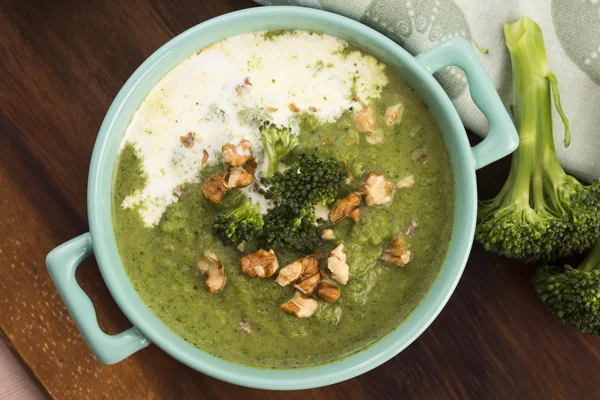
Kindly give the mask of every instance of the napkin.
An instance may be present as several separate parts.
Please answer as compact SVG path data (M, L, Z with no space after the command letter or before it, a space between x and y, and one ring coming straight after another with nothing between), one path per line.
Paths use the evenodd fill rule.
M514 22L525 14L538 23L543 31L550 67L557 77L563 108L571 124L572 140L568 150L563 147L564 128L557 114L553 109L554 133L558 156L567 171L586 181L590 181L600 175L600 0L512 0L492 1L470 0L257 0L264 5L296 5L326 10L350 17L379 31L395 41L410 53L415 55L448 38L462 36L473 44L496 89L507 107L511 103L512 94L510 57L504 41L503 24ZM466 77L457 67L450 67L436 75L457 109L466 127L481 136L485 136L488 130L487 120L470 99Z

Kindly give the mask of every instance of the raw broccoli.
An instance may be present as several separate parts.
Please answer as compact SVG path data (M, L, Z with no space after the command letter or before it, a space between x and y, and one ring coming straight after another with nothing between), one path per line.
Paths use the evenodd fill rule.
M343 165L332 158L322 159L313 154L300 153L291 166L285 172L276 172L272 178L263 178L262 182L268 188L259 190L266 198L274 201L275 206L268 211L264 218L263 236L268 243L292 248L301 251L312 251L320 241L318 222L315 213L315 205L320 204L328 204L334 201L338 190L344 185L347 173Z
M258 204L253 204L251 200L246 200L242 205L230 211L218 213L213 220L212 226L214 233L222 239L225 244L237 244L248 241L253 237L261 232L264 224L263 217L260 211Z
M538 268L532 280L536 293L557 319L571 324L582 333L600 335L600 239L598 239L582 264L576 269L568 265L563 268L551 265L545 265Z
M262 141L268 158L268 167L265 176L270 178L278 170L280 161L298 144L298 138L286 127L278 127L274 124L270 122L264 122L259 128L262 137Z
M570 139L569 124L561 108L556 77L549 69L541 29L530 18L524 17L511 25L505 24L504 33L512 61L515 118L520 138L520 146L513 155L509 176L498 196L494 199L480 202L476 238L487 250L528 262L539 260L549 260L583 251L591 246L600 233L600 179L589 186L583 185L573 177L566 174L560 165L555 150L552 128L552 115L551 96L565 127L565 146L569 145Z

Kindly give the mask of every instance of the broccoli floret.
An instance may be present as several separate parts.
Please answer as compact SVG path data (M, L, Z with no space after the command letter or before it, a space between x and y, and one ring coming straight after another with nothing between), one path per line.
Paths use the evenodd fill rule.
M491 200L480 202L476 238L487 250L524 261L547 260L582 252L591 246L600 233L600 178L589 186L583 185L573 177L566 174L560 165L555 150L552 128L552 113L551 96L565 126L565 146L571 141L568 122L561 108L556 78L549 68L541 31L538 25L527 17L523 18L512 25L505 24L504 32L507 45L512 59L514 103L514 114L520 138L520 146L513 155L509 176L498 196Z
M280 161L298 144L298 140L297 136L293 135L288 127L278 127L274 124L270 122L265 122L258 128L261 134L262 140L268 159L268 167L265 176L270 178L278 170Z
M299 251L309 252L315 249L320 241L319 230L314 212L314 208L306 207L300 210L288 206L284 204L280 204L268 210L264 217L264 222L263 237L270 245L287 247Z
M571 324L582 333L600 335L600 240L599 238L582 264L576 269L568 265L563 268L551 265L545 265L538 268L532 280L536 293L557 319Z
M322 159L313 154L300 153L288 170L281 172L276 172L272 178L263 178L262 183L268 187L258 191L267 198L274 201L275 206L268 211L264 218L265 222L263 236L270 244L288 247L301 251L312 251L320 241L318 222L315 213L315 205L320 204L328 204L334 201L338 190L344 185L347 172L341 163L331 158L327 159Z
M242 205L230 211L218 213L213 220L212 226L214 233L222 239L225 244L238 244L249 240L261 232L264 225L263 217L260 211L258 204L253 204L251 200L246 200Z
M269 189L260 191L266 198L273 200L277 203L281 203L300 210L308 205L329 204L334 201L338 190L344 185L347 174L346 170L342 164L332 158L322 159L313 154L300 153L295 163L288 169L283 172L276 172L273 177L262 179L262 183Z

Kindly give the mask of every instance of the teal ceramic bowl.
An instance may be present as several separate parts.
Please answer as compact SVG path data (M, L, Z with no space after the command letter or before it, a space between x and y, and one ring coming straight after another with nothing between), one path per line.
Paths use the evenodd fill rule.
M517 147L518 138L512 122L471 46L464 39L453 39L439 44L415 58L388 38L355 21L332 13L298 7L261 7L224 15L195 26L167 43L144 62L124 85L111 106L101 127L92 156L88 187L88 207L90 231L54 249L47 257L47 266L58 290L88 345L99 360L107 364L115 363L153 343L178 360L199 371L216 378L239 385L268 389L302 389L332 384L354 377L378 366L396 355L413 341L426 329L448 301L460 278L470 251L475 229L477 197L475 170L508 155ZM446 259L431 289L418 306L397 328L369 347L353 355L328 364L309 368L282 370L259 369L236 364L212 356L188 343L163 324L142 301L129 281L119 256L113 230L111 211L112 178L120 142L130 120L148 92L167 72L190 54L217 41L246 32L270 29L299 29L320 32L339 37L361 48L401 73L418 92L431 110L441 128L450 156L456 184L455 223ZM75 272L80 262L91 254L95 255L103 277L114 299L134 326L118 335L107 335L99 328L92 303L75 281ZM453 105L432 74L448 65L455 65L465 70L473 100L490 121L490 132L480 144L471 148L461 121Z

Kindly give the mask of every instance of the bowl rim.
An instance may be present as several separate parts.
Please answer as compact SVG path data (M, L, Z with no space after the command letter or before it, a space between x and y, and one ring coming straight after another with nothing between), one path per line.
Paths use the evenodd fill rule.
M268 369L245 366L218 358L193 346L177 335L155 316L141 300L128 278L123 283L119 271L125 273L114 239L110 204L111 200L101 182L101 176L107 169L114 170L114 165L106 165L107 144L116 137L114 126L124 105L135 88L162 59L191 37L221 26L239 23L248 18L264 18L293 17L338 26L366 38L392 56L418 77L431 93L431 97L443 110L448 126L439 128L452 131L461 163L468 164L466 158L472 155L463 125L451 101L438 83L415 58L386 36L356 21L340 15L310 8L286 6L271 6L246 9L222 15L199 24L176 36L158 49L138 67L119 92L108 110L97 137L91 160L88 184L88 213L94 251L103 278L111 294L124 314L143 335L177 360L207 375L227 382L249 387L276 390L289 390L313 388L336 383L355 377L372 369L391 359L419 337L439 314L456 288L466 264L474 234L476 214L476 181L474 168L461 168L461 178L465 179L465 190L461 228L457 229L457 203L451 242L448 248L448 253L432 285L416 307L396 328L366 348L343 358L326 364L296 369ZM449 253L458 240L462 249L455 251L452 268L441 287L441 293L414 325L406 328L402 337L394 337L401 327L405 326L432 295L432 291L447 268ZM455 181L457 171L452 159ZM109 206L108 217L105 212L107 202ZM122 138L122 130L117 137Z

